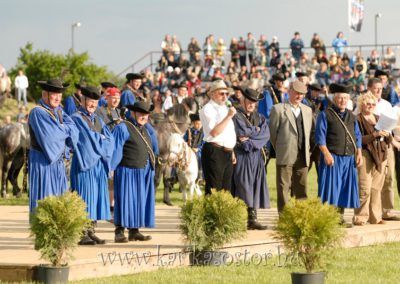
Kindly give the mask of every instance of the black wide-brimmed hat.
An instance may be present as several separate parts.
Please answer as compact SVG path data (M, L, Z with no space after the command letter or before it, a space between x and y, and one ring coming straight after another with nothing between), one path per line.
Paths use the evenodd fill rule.
M274 74L272 77L272 81L285 81L286 79L285 75L282 73L281 72Z
M87 85L85 83L81 82L79 83L74 83L75 88L81 90L83 86L84 87Z
M50 79L46 81L39 81L37 82L44 91L53 92L58 92L63 93L69 86L69 84L68 83L64 83L59 79Z
M154 109L154 105L150 105L150 104L144 101L140 101L136 102L132 105L126 105L126 108L131 111L136 112L144 113L148 114Z
M176 87L179 88L184 88L188 89L188 86L186 82L182 82Z
M142 75L138 73L127 73L126 76L127 81L129 82L129 81L138 79L141 80L143 79L143 75Z
M250 88L245 88L243 92L244 97L254 102L257 102L263 99L264 97L264 95L255 90Z
M93 86L86 86L81 88L82 95L88 98L95 100L99 100L101 96L99 91L98 88L97 88Z
M352 83L342 84L333 83L329 85L329 89L330 93L334 94L335 93L350 93L353 87Z
M375 71L374 77L378 78L380 76L385 76L389 78L389 73L383 70L379 70L379 69Z
M309 84L309 89L313 91L322 91L322 87L319 83L315 83L310 85Z
M244 88L241 86L232 86L233 90L239 90L243 95L244 91Z
M116 88L118 87L114 84L110 82L104 81L106 82L102 82L100 83L102 87L106 89L109 88Z
M200 117L199 114L194 113L189 115L191 122L198 121L200 121Z
M307 75L307 74L303 72L299 71L295 73L295 75L297 78L302 77L308 76Z

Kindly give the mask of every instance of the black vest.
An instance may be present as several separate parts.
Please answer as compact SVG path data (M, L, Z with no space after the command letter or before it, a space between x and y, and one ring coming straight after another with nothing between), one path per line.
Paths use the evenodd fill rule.
M30 139L30 146L31 148L36 150L40 152L43 152L39 144L36 139L34 132L30 124L27 125L29 125Z
M102 126L99 118L98 117L94 117L94 122L91 122L89 118L86 115L81 112L79 112L83 119L85 120L89 127L90 128L94 131L98 133L101 133L102 129Z
M392 86L388 85L384 88L383 88L381 96L381 98L386 100L387 101L391 103L390 96L391 91L391 87Z
M334 113L332 108L328 108L326 111L327 125L327 134L326 141L328 150L333 153L337 155L341 155L350 156L355 154L355 150L351 139L338 119ZM354 125L357 118L350 112L346 111L343 122L346 126L352 137L354 142L356 141Z
M198 131L193 128L191 128L187 131L190 131L191 139L189 147L194 148L198 148L202 141L202 138L203 130L201 129ZM196 134L194 133L197 132Z
M303 122L302 113L301 111L297 118L293 113L294 118L295 118L298 137L298 147L299 153L305 154L305 140L304 127Z
M151 146L151 139L147 131L144 126L140 128L136 126L136 131L133 125L129 122L123 122L125 124L128 130L129 134L129 138L125 143L123 149L123 157L119 165L130 168L145 168L147 161L150 157L148 148L146 144L140 135L137 130L140 131L142 135L145 139L149 146ZM149 160L153 163L152 159Z

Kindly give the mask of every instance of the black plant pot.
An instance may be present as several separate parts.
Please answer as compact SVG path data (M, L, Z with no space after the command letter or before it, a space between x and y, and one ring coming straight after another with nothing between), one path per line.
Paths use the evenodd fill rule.
M194 251L196 252L191 252L189 256L191 266L192 265L213 266L222 266L226 265L226 261L227 259L228 253L223 251Z
M69 267L67 266L56 267L48 265L41 265L36 267L36 271L35 280L41 283L49 284L62 283L67 283L68 281L69 271Z
M325 272L307 273L293 272L292 274L291 272L292 284L324 284L325 282Z

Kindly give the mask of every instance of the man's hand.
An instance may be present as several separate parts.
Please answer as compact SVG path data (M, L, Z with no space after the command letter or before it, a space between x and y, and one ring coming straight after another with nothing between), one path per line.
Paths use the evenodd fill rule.
M244 142L250 139L249 138L249 137L244 136L240 136L239 139L240 142Z
M230 107L228 112L227 117L232 118L233 118L236 113L236 109L232 106L233 107Z
M361 149L357 149L356 158L356 163L357 167L361 167L363 163L362 154L362 153Z
M236 156L234 152L232 152L232 162L234 166L237 162Z
M330 152L329 151L325 153L324 154L324 160L326 165L329 166L334 166L334 159Z

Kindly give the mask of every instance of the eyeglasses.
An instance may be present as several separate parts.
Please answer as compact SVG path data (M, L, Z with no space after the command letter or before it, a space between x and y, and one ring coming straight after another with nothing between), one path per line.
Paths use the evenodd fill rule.
M376 103L366 103L367 106L376 106Z
M219 95L222 96L228 96L229 93L227 92L219 92Z

